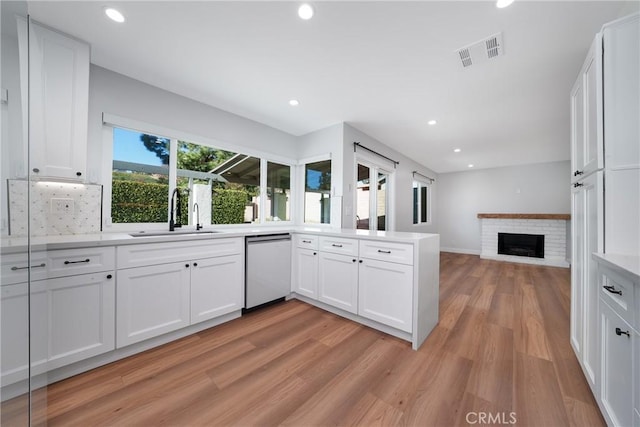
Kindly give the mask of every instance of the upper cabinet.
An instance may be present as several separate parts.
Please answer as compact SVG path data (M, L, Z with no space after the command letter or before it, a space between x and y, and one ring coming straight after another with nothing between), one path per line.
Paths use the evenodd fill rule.
M90 49L88 44L50 29L31 21L29 25L29 63L30 163L31 176L40 177L84 180L86 176L86 160Z
M572 182L578 181L583 177L603 167L603 148L602 83L602 39L601 34L597 34L590 48L586 59L571 92L571 125L572 129L571 148Z
M604 107L605 171L606 188L605 193L605 252L640 256L640 156L640 13L606 25L603 30L604 57L603 61L604 77Z

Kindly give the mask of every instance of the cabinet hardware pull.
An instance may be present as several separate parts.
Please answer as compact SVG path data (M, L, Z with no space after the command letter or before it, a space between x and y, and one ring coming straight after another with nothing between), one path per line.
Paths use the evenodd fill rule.
M107 279L111 279L113 276L110 274L109 273L106 277Z
M576 188L580 187L584 185L583 183L575 183L573 184L574 188Z
M624 334L625 335L628 337L630 337L630 335L629 331L623 331L618 327L616 327L615 330L616 335L620 336Z
M198 264L195 262L193 264L194 267L197 267Z
M337 247L340 248L344 246L341 244L332 244L333 247Z
M89 263L90 261L90 259L84 259L86 260L74 261L68 261L68 260L63 263L66 265L70 264L83 263Z
M19 270L28 269L29 267L30 266L21 267L13 266L11 269L11 271L15 271ZM44 263L42 263L38 265L31 266L31 268L41 268L46 266L46 264Z
M313 252L313 255L317 255L317 252Z
M391 254L391 251L389 250L386 251L382 250L381 251L379 248L378 253Z
M363 260L359 260L359 263L363 263Z
M356 261L356 259L354 259L351 261L355 263Z
M622 291L620 290L616 290L614 286L603 286L604 289L611 293L615 294L622 295Z
M79 178L82 174L81 172L76 172L76 174Z
M313 243L309 240L302 240L303 243Z
M190 266L187 262L187 264L185 264L185 267L188 268Z
M35 173L39 173L41 171L37 168L33 168L33 172Z
M583 174L585 172L578 170L577 169L574 173L574 176L578 176Z

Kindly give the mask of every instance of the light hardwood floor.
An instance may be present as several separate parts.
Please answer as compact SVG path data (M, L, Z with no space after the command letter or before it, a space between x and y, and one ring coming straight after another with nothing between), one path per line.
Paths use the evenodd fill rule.
M312 426L317 425L399 425L416 426L503 425L515 422L517 426L572 426L605 425L569 343L570 270L481 260L476 256L441 253L440 322L419 351L413 351L407 343L294 300L253 313L223 325L49 386L34 396L34 422L68 426L130 425L151 426L174 425L262 425ZM11 413L17 413L24 402L17 399L3 404L3 425L12 425Z

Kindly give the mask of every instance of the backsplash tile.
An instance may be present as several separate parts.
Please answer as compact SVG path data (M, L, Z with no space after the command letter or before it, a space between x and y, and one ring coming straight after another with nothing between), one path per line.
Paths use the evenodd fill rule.
M99 233L101 229L102 185L44 181L31 181L31 236L82 234ZM24 180L8 180L9 208L9 223L11 236L26 236L28 231L27 224L27 188L28 182ZM68 200L73 212L68 214L52 212L52 199L59 199L64 206Z

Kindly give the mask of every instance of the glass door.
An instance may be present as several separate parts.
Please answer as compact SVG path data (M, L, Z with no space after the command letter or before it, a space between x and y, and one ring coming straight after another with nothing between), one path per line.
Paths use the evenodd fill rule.
M355 203L356 221L356 228L365 230L382 231L389 229L389 211L390 181L391 173L376 165L361 161L358 161L356 167Z
M0 226L2 242L0 261L2 267L0 277L0 425L31 425L31 401L30 324L31 283L33 260L30 252L29 221L28 136L28 26L26 2L4 2L0 3L1 11L1 99ZM16 204L21 206L18 212L9 210L11 195Z

